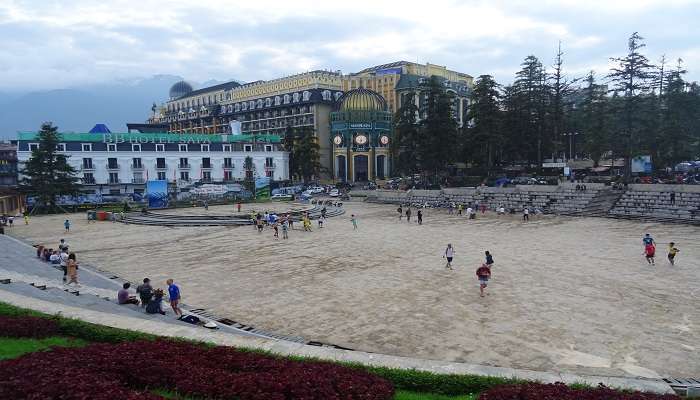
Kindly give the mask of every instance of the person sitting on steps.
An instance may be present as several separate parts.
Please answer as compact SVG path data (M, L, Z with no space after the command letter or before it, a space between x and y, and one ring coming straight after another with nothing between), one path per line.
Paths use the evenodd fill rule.
M130 284L131 283L127 282L123 284L123 288L122 289L118 291L118 303L121 304L133 304L137 305L139 304L139 300L134 296L130 296L128 290L130 288Z

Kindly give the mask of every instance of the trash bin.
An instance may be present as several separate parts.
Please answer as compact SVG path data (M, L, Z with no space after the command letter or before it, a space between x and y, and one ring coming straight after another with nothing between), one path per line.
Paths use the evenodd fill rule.
M107 220L108 217L107 212L103 211L97 211L96 215L98 220L103 221Z

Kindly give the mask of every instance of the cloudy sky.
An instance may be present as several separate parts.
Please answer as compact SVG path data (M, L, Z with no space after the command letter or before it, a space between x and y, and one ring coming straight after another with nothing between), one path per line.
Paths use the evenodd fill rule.
M629 34L638 30L646 39L646 54L655 62L664 53L669 60L684 59L690 80L700 80L700 0L530 0L452 1L446 0L416 1L309 1L305 0L257 1L187 1L172 0L164 1L0 0L0 91L53 89L161 74L179 75L194 81L236 79L247 81L272 78L313 69L329 69L353 72L368 66L399 60L435 63L473 75L492 74L501 82L508 83L524 57L532 53L550 65L558 42L562 41L568 73L575 76L582 75L592 68L604 75L610 57L624 54Z

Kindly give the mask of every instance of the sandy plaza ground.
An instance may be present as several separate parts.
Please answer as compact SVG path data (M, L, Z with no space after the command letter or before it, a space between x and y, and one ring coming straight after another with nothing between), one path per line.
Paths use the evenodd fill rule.
M33 217L28 227L18 218L9 234L55 248L60 237L66 238L79 259L137 282L147 275L161 288L170 276L180 284L184 302L213 310L218 314L260 328L364 351L519 368L593 374L656 377L698 377L700 373L700 288L700 227L589 218L534 216L524 224L518 216L497 216L490 212L474 221L442 211L426 209L423 226L398 220L395 206L345 202L346 215L329 219L321 230L314 221L313 232L291 231L289 240L275 239L268 228L261 235L252 227L194 227L172 228L103 222L88 225L84 214L70 214L73 225L69 234L63 232L64 215ZM488 297L480 298L475 270L483 259L483 250L490 250L496 259ZM649 231L657 241L656 267L648 265L643 256L642 235ZM442 256L448 242L456 248L454 270L445 270ZM667 242L674 241L680 249L675 268L666 261ZM232 213L233 206L210 207L208 214ZM356 213L359 228L354 232L349 214ZM264 205L244 205L244 211L262 210ZM202 208L166 212L207 213Z

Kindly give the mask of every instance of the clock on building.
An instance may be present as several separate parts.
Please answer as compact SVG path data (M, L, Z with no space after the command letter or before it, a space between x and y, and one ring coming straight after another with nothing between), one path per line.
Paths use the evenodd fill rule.
M385 135L384 135L380 137L380 143L383 145L387 145L389 142L389 137Z
M339 134L338 136L335 136L333 140L334 144L339 145L343 144L342 143L342 138Z
M365 145L368 141L367 136L363 134L362 134L355 136L355 140L356 144L361 145Z

